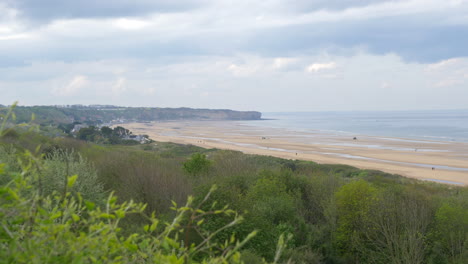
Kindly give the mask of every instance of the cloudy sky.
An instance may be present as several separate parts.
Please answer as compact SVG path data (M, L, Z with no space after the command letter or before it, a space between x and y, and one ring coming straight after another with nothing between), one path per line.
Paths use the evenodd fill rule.
M109 104L129 106L220 108L267 111L373 110L454 109L468 108L468 0L194 0L0 0L0 104L9 104L18 99L22 105L78 104Z

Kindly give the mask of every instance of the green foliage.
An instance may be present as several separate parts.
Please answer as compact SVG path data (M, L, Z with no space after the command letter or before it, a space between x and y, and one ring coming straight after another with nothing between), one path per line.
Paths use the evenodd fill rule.
M425 263L425 255L428 250L427 244L430 224L433 218L433 208L430 201L427 196L420 195L417 190L413 190L405 191L402 187L398 188L392 187L380 192L378 200L371 205L371 215L368 222L369 227L365 232L366 243L362 243L359 249L369 263Z
M87 161L81 154L70 151L66 151L57 149L52 152L47 154L43 163L42 180L44 182L43 187L44 194L51 194L55 191L62 192L80 193L84 199L99 202L103 200L105 196L103 185L98 179L97 172L92 164ZM77 182L73 188L67 188L66 182L66 178L73 175L79 175Z
M47 195L57 192L62 193L67 192L71 192L75 194L79 192L84 198L96 202L101 202L105 196L103 185L98 178L97 172L92 164L82 157L82 155L71 151L62 150L58 148L52 149L44 155L34 155L28 151L24 153L17 152L16 148L10 147L4 147L0 146L0 161L5 162L10 172L21 173L24 167L33 166L27 162L30 158L39 159L44 157L44 160L39 163L33 168L40 176L37 180L41 187L41 192ZM73 188L67 188L67 178L73 175L80 175L78 182ZM0 183L12 180L6 175L0 179Z
M107 147L90 148L85 155L89 160L93 160L101 180L104 184L106 189L111 190L115 190L122 200L134 199L133 200L148 203L148 211L156 211L160 213L168 213L171 199L181 204L185 200L188 195L192 194L192 186L189 179L181 169L182 165L183 159L167 158L161 158L155 153L137 150L143 146L130 147L122 146L105 146Z
M41 186L36 184L40 175L32 168L40 166L40 161L28 156L30 166L24 167L22 173L14 175L13 180L0 186L0 202L2 206L0 212L0 259L8 263L92 263L96 262L117 263L192 263L195 259L201 263L242 263L239 251L256 233L251 233L243 241L237 240L233 237L221 244L212 243L212 239L216 234L237 224L242 221L242 217L238 216L231 210L204 211L200 209L201 205L193 206L193 200L190 196L185 206L179 207L174 203L175 216L171 222L163 223L153 215L144 215L145 205L132 202L117 203L117 197L110 195L102 208L83 198L79 192L75 194L68 192L62 194L55 192L49 195L42 194ZM148 222L141 231L127 236L122 234L120 223L128 214L138 214L144 216ZM234 215L233 221L214 232L206 232L203 228L203 217L213 214ZM190 228L196 229L202 240L198 243L191 243L187 239L181 240L179 235L187 233ZM76 182L77 176L67 177L67 187L72 190ZM3 162L0 167L0 174L5 173ZM210 192L202 202L209 199Z
M156 108L124 107L113 106L103 107L91 107L75 105L67 107L43 106L34 106L28 107L22 106L16 107L15 111L16 117L15 123L26 123L31 121L31 115L35 113L36 117L35 124L66 124L77 121L91 125L95 125L100 124L118 119L123 119L137 121L174 120L188 119L205 120L213 119L218 120L222 119L229 120L243 120L260 119L262 113L249 111L243 112L239 111L225 110L192 109L188 108ZM8 112L8 108L0 108L0 114Z
M109 127L105 126L101 127L100 129L91 125L90 127L81 128L78 132L76 136L78 139L97 143L104 144L111 144L132 145L136 145L140 142L130 139L126 139L133 133L123 127L118 126L113 129Z
M197 146L193 145L185 145L168 142L166 143L159 142L151 146L153 146L153 151L163 158L174 159L181 158L183 157L184 159L191 155L195 153L206 153L211 151L213 150L207 150Z
M77 136L78 139L82 140L91 141L93 142L98 140L100 136L97 129L95 127L91 126L91 127L82 128L78 131Z
M0 146L0 162L3 162L3 165L13 171L19 172L21 169L18 159L17 150L14 148L10 146Z
M353 181L341 187L335 195L337 205L340 215L340 219L339 221L343 232L347 235L351 234L354 231L361 227L362 223L368 222L369 213L372 203L376 201L376 194L377 190L368 183L363 180L356 181Z
M123 128L125 127L118 126L114 128L111 134L113 134L120 137L123 137L131 134L131 132L127 129ZM101 130L102 132L102 129Z
M244 263L255 264L263 264L267 262L261 257L249 250L243 250L241 253L241 259Z
M441 250L439 258L443 258L443 256L448 256L445 258L448 263L464 263L468 257L468 212L467 201L462 201L452 200L444 202L442 206L437 211L435 215L435 227L433 231L434 239L436 242L435 247Z
M294 193L288 192L287 187L283 181L279 178L268 174L258 180L250 189L246 197L247 201L252 201L251 205L252 211L258 218L267 219L274 224L279 224L288 220L294 213L296 207Z
M187 173L193 176L197 176L201 174L207 173L211 166L211 161L207 159L206 155L199 153L194 153L189 160L186 161L183 165L183 170Z
M32 245L45 252L58 249L61 253L48 255L66 262L92 262L88 256L106 256L96 262L117 262L115 255L122 255L120 262L151 262L164 263L166 256L181 262L190 260L196 263L211 262L236 246L231 237L246 238L254 231L258 233L243 245L240 260L246 263L262 263L266 261L281 263L350 263L462 263L467 257L467 237L468 187L458 187L418 181L381 172L364 170L342 165L326 165L310 162L244 154L240 152L200 148L195 146L158 142L154 144L133 146L98 145L69 138L53 138L29 131L25 127L12 129L7 124L9 137L0 137L0 186L11 188L25 179L28 187L12 193L24 199L12 209L4 209L5 200L1 200L0 219L9 230L15 230L17 242L13 244L4 228L0 225L0 260L13 262L6 250L26 248L32 252ZM91 194L104 193L98 190L114 190L120 199L112 202L117 206L133 201L146 203L144 210L129 209L120 220L114 232L106 225L119 217L106 215L109 202ZM72 203L81 205L71 211L81 219L68 226L61 226L62 213L71 209L61 206ZM175 228L163 241L152 243L153 239L164 233L165 225L173 224L174 218L178 219ZM99 143L112 132L107 129L96 130ZM210 249L189 253L208 238ZM178 207L171 204L171 200L182 205L189 195L195 195L189 206ZM111 219L90 219L96 209ZM47 240L58 237L68 249ZM93 191L83 180L96 183L97 191ZM45 258L35 252L23 262L37 256L43 263ZM81 260L71 249L86 252ZM238 260L236 251L227 262L234 263ZM90 246L85 248L78 243L77 236ZM153 221L152 211L158 212L157 225ZM240 221L234 211L242 212L244 221ZM36 236L41 245L28 240ZM101 244L106 245L113 253L100 248ZM213 184L220 186L216 191L210 190ZM276 258L277 251L283 252L282 257ZM277 242L284 233L280 248ZM62 235L54 229L65 230ZM69 169L76 165L76 172ZM158 253L162 258L153 259ZM91 235L104 237L87 238ZM104 233L97 232L101 226ZM149 250L155 250L150 257Z
M112 128L106 126L102 126L104 127L101 127L101 134L104 136L109 137L113 135L111 134L113 134L115 130L112 130Z
M185 206L179 208L175 207L176 215L172 222L166 223L166 227L161 227L162 231L157 232L161 222L153 216L147 216L149 224L144 226L142 233L123 237L118 223L129 214L143 214L145 205L131 202L120 204L116 203L116 198L110 195L103 210L78 196L74 196L68 193L63 197L57 195L44 197L34 192L34 188L26 178L19 177L9 184L0 188L0 197L2 204L2 210L0 214L1 223L0 258L6 262L23 263L83 263L98 262L121 263L149 262L160 263L189 263L195 259L201 259L203 263L241 263L238 251L254 234L241 241L231 240L221 245L214 245L209 241L214 234L208 234L201 243L186 245L178 239L179 234L185 232L181 224L188 215L192 219L202 219L208 212L194 209L190 198ZM239 222L241 218L236 217L231 223L223 228L228 228ZM73 177L69 177L69 187L73 186ZM23 195L26 190L37 195ZM201 220L196 224L201 227ZM221 213L231 213L229 210Z
M60 124L56 127L61 130L66 134L70 134L72 129L73 129L75 125L74 123L69 123L71 124Z
M198 206L193 206L193 198L189 197L185 206L179 207L174 201L172 209L176 212L173 220L165 223L155 217L154 213L148 216L144 213L146 204L130 202L118 203L116 197L111 194L102 207L84 197L80 191L90 192L88 183L96 178L92 171L83 170L90 165L80 156L74 157L73 153L58 150L48 153L44 160L27 151L17 159L21 168L21 172L11 171L4 162L13 160L2 158L0 162L0 176L8 178L0 186L0 261L9 263L145 263L149 262L164 263L242 263L239 251L256 233L251 233L242 240L237 240L233 235L222 243L213 243L213 238L216 234L241 222L242 218L226 207L221 210L203 211L201 205L208 200L214 188L210 191ZM121 223L129 214L138 214L145 218L147 223L138 234L123 235ZM233 217L232 221L214 232L208 232L203 227L204 218L210 215L224 215ZM45 182L63 178L63 192L52 189L47 190ZM190 242L187 235L193 228L202 240L196 243ZM68 176L69 171L76 169L84 174L86 179L79 181L77 175ZM11 157L12 153L2 151L2 157ZM185 239L180 239L178 235L185 234ZM1 126L0 133L4 132Z
M275 250L274 245L280 234L285 233L294 233L295 229L297 208L294 193L287 192L286 185L277 178L266 175L258 180L249 190L245 198L245 203L248 203L248 212L247 216L253 227L257 228L261 231L257 237L252 240L251 247L262 256L270 260L273 258ZM288 239L292 246L293 243L292 239Z
M353 181L341 187L335 194L338 214L338 227L336 235L336 239L338 247L345 252L349 252L355 254L359 252L363 237L369 227L369 223L371 214L371 206L376 202L377 196L377 190L370 184L363 180L356 180L358 181Z

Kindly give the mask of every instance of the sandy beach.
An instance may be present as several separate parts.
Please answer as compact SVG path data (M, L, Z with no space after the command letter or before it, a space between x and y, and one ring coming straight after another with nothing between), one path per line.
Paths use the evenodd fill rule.
M364 169L373 169L418 179L458 185L468 185L468 143L416 140L384 137L360 136L354 140L352 136L329 134L319 131L309 131L305 132L249 126L247 122L225 121L179 121L175 122L131 123L123 125L135 134L146 134L156 141L191 144L206 148L215 148L241 151L250 154L266 155L290 159L310 160L318 163L345 164Z

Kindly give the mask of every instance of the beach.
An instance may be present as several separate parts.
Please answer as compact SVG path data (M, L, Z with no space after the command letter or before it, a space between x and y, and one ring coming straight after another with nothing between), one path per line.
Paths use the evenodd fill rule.
M366 169L378 170L417 179L457 185L468 185L468 143L443 141L419 140L391 137L363 136L340 135L321 131L297 131L280 128L274 128L251 126L247 122L229 121L171 121L166 122L136 123L128 123L123 126L136 134L145 134L155 141L197 145L204 148L216 148L240 151L244 153L273 156L288 159L305 160L328 164L344 164Z

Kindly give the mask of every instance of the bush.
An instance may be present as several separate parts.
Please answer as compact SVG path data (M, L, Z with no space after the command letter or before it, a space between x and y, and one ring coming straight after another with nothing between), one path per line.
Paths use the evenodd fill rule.
M183 164L183 167L184 171L193 176L196 176L202 174L207 173L211 166L211 161L207 159L206 155L199 153L194 153L188 161Z
M46 155L43 165L44 169L42 172L43 190L45 195L52 194L54 191L59 192L65 192L80 193L84 199L90 200L96 202L102 201L105 196L103 184L99 182L96 170L92 164L85 159L79 154L72 151L67 151L56 149ZM77 182L72 189L67 189L66 180L73 175L79 175Z
M196 260L205 263L241 263L240 249L255 233L251 234L241 241L232 238L222 244L215 244L210 240L216 233L239 223L242 219L229 209L213 212L206 212L199 209L200 206L192 206L193 199L189 198L186 206L178 207L174 203L175 216L172 221L163 224L153 215L145 215L148 224L143 226L140 233L131 234L127 236L123 235L119 224L128 214L137 214L144 215L145 205L126 202L118 205L116 197L110 194L103 208L97 207L94 203L83 198L78 191L75 195L69 191L62 195L54 191L49 195L44 195L37 184L38 172L32 168L40 166L39 161L28 154L30 167L24 169L20 174L12 175L13 180L6 184L0 185L0 202L2 206L0 212L0 261L8 263L150 263L192 263ZM227 225L211 234L202 229L203 217L213 214L234 215L234 219ZM201 242L195 244L179 239L179 234L183 233L187 222L202 236ZM77 176L66 177L67 190L74 190ZM11 173L5 169L5 163L0 163L0 175Z

